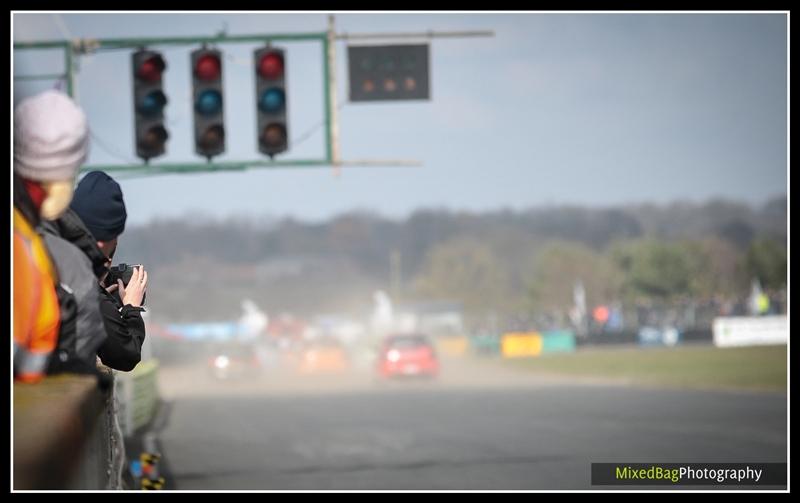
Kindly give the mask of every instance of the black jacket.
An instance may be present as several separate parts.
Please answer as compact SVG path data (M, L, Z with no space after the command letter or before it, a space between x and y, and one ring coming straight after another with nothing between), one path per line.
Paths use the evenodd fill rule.
M145 328L141 313L144 309L128 305L123 307L118 295L109 293L98 283L97 287L100 291L100 309L107 337L97 353L104 365L117 370L130 371L141 361L141 349L145 336ZM91 262L95 275L99 278L106 272L105 257L96 240L77 214L70 208L55 223L60 235L82 250Z
M50 223L56 230L58 235L78 247L90 260L94 273L97 278L101 277L107 270L105 263L106 259L102 251L97 245L97 241L92 235L80 218L70 207L57 220Z
M100 308L108 337L98 351L98 355L103 363L107 366L117 370L126 371L132 370L141 361L141 350L145 337L145 325L140 313L145 309L128 305L123 306L116 295L111 294L98 284L101 294Z

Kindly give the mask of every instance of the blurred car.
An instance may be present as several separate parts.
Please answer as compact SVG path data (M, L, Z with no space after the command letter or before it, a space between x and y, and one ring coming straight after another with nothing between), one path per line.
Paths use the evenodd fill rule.
M427 336L419 334L397 334L386 337L378 354L378 372L382 377L387 378L405 376L416 376L435 377L439 374L440 366L434 345Z
M298 371L303 374L322 373L335 373L344 371L349 368L349 363L346 351L338 341L326 338L311 342L307 346L301 353L298 365Z
M257 374L260 369L260 363L254 348L246 345L225 345L214 348L211 355L208 359L208 370L212 377L222 380L231 379L237 379L251 377Z

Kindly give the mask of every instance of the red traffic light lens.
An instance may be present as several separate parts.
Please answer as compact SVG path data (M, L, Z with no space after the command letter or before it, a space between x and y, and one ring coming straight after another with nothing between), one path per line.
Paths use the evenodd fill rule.
M144 61L139 67L137 71L137 77L142 80L150 82L156 82L161 80L162 73L166 67L164 60L160 55L154 55Z
M213 54L206 54L197 59L195 66L195 75L202 80L215 80L219 79L221 72L221 63L219 58Z
M283 57L277 53L271 52L264 55L258 63L258 72L261 77L267 79L276 79L282 77L284 70L284 64Z

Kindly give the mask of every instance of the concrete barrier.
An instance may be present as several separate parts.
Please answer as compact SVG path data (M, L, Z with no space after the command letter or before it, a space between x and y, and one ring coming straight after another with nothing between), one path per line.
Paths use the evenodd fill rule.
M469 348L469 341L467 337L461 336L450 336L446 337L440 337L435 340L437 348L443 355L454 357L461 357L465 355Z
M500 353L501 349L501 337L493 334L483 334L470 337L470 346L473 353L480 356L494 356Z
M113 437L113 385L109 382L105 389L98 388L98 379L93 376L63 374L49 377L36 384L13 383L14 490L69 489L119 489L114 467L119 465L120 450Z
M509 358L529 357L538 356L542 353L543 342L541 334L537 332L510 332L503 335L501 341L501 352L504 357Z
M574 333L568 330L551 330L542 333L543 342L542 353L546 354L553 353L574 352L576 348L576 341Z

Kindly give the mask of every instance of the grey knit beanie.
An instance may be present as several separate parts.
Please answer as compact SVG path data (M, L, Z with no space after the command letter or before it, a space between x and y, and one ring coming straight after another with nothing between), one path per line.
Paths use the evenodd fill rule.
M14 117L14 170L23 177L35 181L62 181L74 179L77 172L88 156L89 134L87 119L83 111L66 94L53 90L49 90L25 99L16 107Z

